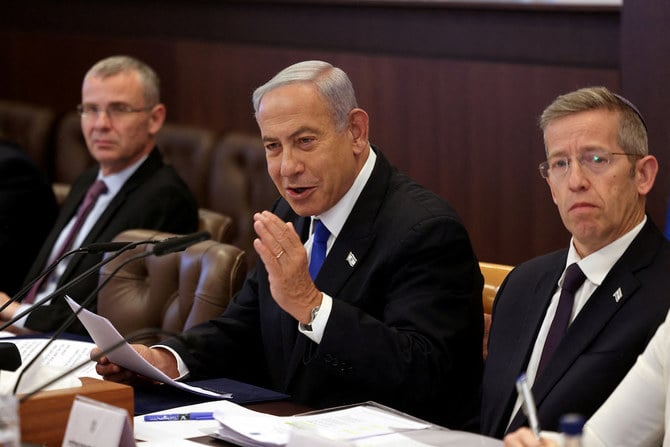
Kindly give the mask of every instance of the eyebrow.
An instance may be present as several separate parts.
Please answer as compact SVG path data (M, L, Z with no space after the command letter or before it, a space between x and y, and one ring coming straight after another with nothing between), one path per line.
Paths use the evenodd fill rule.
M322 133L313 128L308 126L302 126L288 136L289 139L292 139L303 133L313 133L319 135ZM269 142L278 141L279 139L278 137L268 136L263 136L262 139L265 142Z

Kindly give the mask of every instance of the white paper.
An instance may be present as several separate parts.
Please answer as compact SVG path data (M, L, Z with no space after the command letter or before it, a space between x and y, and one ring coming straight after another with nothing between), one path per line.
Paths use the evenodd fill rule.
M137 353L128 343L124 342L117 348L106 354L110 361L127 369L151 379L199 394L216 398L233 398L230 393L223 394L186 384L174 380L152 365ZM105 351L125 340L107 319L82 308L78 315L79 319L84 326L95 343L101 350ZM69 297L65 296L66 301L75 313L82 307Z
M81 386L80 377L102 378L95 371L95 363L90 361L90 351L95 345L89 342L60 339L55 339L41 355L39 359L23 374L17 393L27 393L41 387L57 376L78 365L85 362L84 365L57 382L44 389L48 390ZM43 338L15 338L2 340L15 344L19 350L22 361L22 366L14 372L6 371L0 372L0 394L11 393L21 372L50 340Z
M372 407L363 405L309 415L284 417L279 417L256 412L230 402L222 402L219 410L214 412L216 418L221 424L218 435L222 439L247 446L283 446L288 444L292 431L305 431L316 437L332 440L346 441L351 445L365 445L369 440L387 435L394 436L399 432L420 430L430 428L429 424L423 423Z

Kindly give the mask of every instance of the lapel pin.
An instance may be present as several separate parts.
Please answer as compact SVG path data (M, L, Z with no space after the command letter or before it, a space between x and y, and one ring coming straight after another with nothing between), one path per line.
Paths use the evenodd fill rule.
M623 295L621 289L622 288L618 288L613 294L613 296L616 302L618 303L622 297Z
M357 257L356 259L355 255L351 252L350 251L346 258L346 260L350 266L350 267L354 267L357 262Z

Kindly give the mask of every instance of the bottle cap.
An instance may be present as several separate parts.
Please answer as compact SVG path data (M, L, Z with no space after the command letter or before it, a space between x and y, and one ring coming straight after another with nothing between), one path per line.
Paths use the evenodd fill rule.
M568 435L581 435L585 421L584 417L582 415L574 413L570 413L572 414L567 414L561 417L559 424L561 432Z

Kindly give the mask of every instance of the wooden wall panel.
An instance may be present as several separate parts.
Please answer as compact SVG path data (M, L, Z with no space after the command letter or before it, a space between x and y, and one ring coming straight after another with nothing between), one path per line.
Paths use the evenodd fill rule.
M196 38L193 17L185 22L189 35L182 35L173 27L161 36L159 15L149 33L95 32L89 22L84 31L70 32L54 22L32 31L9 29L0 30L0 59L9 69L0 73L0 98L19 99L50 106L59 112L71 111L79 101L81 79L85 70L95 61L110 54L130 53L146 61L160 73L169 120L207 127L223 133L231 131L257 132L250 100L251 90L285 66L304 59L325 59L344 69L354 82L360 104L371 116L371 139L403 171L450 201L461 215L469 231L479 259L512 264L566 245L568 238L549 195L548 188L537 172L537 165L543 158L543 144L535 120L544 107L558 94L586 85L603 84L618 91L620 87L619 71L610 52L588 64L585 54L569 54L569 45L559 46L556 55L526 48L512 61L513 47L504 47L503 57L488 57L495 54L492 35L486 36L485 45L470 36L471 58L440 42L424 54L417 50L418 41L405 42L413 47L405 52L346 47L346 30L334 38L340 44L318 48L305 40L304 45L246 41L216 34L212 23L206 28L207 38ZM518 12L507 18L517 25L527 20L526 31L538 27L537 18ZM488 15L484 22L511 38L524 42L509 25L494 24ZM601 39L612 38L610 25L592 28ZM542 35L570 34L569 30L538 30ZM477 13L464 11L460 16L477 23ZM608 44L598 41L590 45L587 55ZM121 4L132 12L134 24L137 5ZM175 3L170 3L170 20L175 20ZM388 9L383 11L385 24L391 27ZM244 19L249 12L228 11ZM242 33L243 25L236 22L235 33ZM372 45L381 46L383 39L377 38ZM364 14L372 19L373 11L366 9ZM440 23L429 20L437 32ZM361 24L355 33L364 33Z

